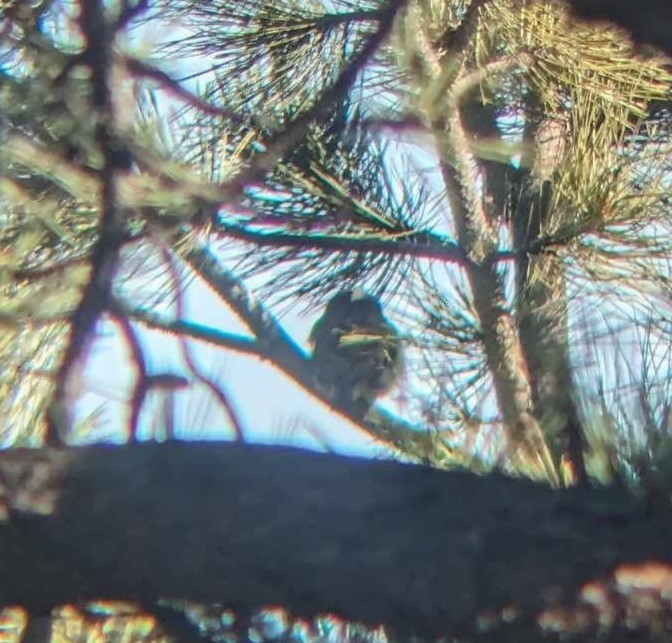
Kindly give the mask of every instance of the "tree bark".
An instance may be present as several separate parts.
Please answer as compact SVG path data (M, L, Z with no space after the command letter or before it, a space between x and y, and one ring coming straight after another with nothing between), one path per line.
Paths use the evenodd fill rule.
M672 581L672 512L653 514L618 490L557 490L495 474L484 477L386 461L369 461L284 448L233 444L171 442L130 446L6 451L0 457L0 478L4 516L0 529L0 602L25 606L31 613L46 613L52 606L98 598L149 601L166 598L223 603L241 611L280 604L298 617L330 612L349 620L390 626L403 640L412 633L425 636L469 637L473 640L526 641L561 629L589 642L599 630L602 641L627 641L634 631L651 640L668 640L672 615L669 598Z
M470 260L464 268L471 290L474 311L478 317L480 334L499 409L506 427L512 461L516 471L536 470L539 477L559 483L558 469L550 451L543 430L534 414L534 390L521 339L513 316L506 300L504 278L493 256L498 246L497 235L492 225L505 213L493 210L504 205L507 186L494 184L498 180L504 180L507 176L491 163L484 166L487 193L484 199L478 188L479 179L478 164L472 152L469 137L474 134L487 136L496 132L495 113L493 107L482 107L476 100L461 109L456 108L448 122L453 151L457 160L454 164L442 163L442 173L455 226L458 243Z
M538 99L528 95L524 140L536 154L537 182L529 167L514 168L510 164L481 160L486 205L490 219L496 226L506 222L510 225L514 247L517 253L515 308L515 333L522 359L515 368L521 378L526 378L530 397L524 400L542 431L552 454L556 471L563 462L570 466L574 482L584 484L587 480L583 452L583 436L578 411L574 402L569 353L568 309L564 267L554 256L527 254L527 250L540 241L542 230L548 230L552 213L550 209L552 184L549 179L559 158L558 141L564 141L565 132L555 132L540 121ZM461 110L462 118L470 136L486 140L499 138L501 133L497 126L497 111L494 100L484 102L479 91L474 91ZM508 360L497 357L493 364L505 364Z
M559 159L560 151L557 147L565 144L567 134L561 125L558 132L551 119L535 118L534 113L540 109L536 98L531 95L528 99L528 113L524 137L535 150L536 177L528 168L520 168L515 173L511 218L514 247L520 253L516 269L516 322L527 367L529 371L536 417L543 429L557 466L564 462L569 465L570 477L564 481L586 485L588 479L583 452L585 439L578 409L575 403L570 358L569 308L565 269L561 260L549 254L532 255L525 252L541 240L543 232L551 230L554 213L551 209L553 184L551 178Z

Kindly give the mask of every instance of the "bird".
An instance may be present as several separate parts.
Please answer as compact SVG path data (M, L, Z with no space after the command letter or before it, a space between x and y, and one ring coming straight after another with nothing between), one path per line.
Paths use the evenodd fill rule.
M389 391L398 379L403 368L401 343L398 331L385 317L379 300L375 297L358 290L344 290L334 295L327 304L324 313L315 323L309 335L309 342L312 347L312 360L317 387L334 406L348 411L357 418L364 418L377 398Z

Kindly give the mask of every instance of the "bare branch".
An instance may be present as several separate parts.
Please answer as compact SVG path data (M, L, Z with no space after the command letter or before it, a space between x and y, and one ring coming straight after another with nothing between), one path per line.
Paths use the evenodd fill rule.
M51 404L45 441L50 445L57 445L62 442L63 434L71 427L71 396L67 393L68 381L75 369L83 367L77 363L85 353L94 327L109 301L114 273L121 248L125 238L124 218L118 210L115 175L117 171L128 168L120 165L119 152L115 148L110 125L114 122L113 105L109 84L112 62L111 50L113 35L108 24L103 0L92 0L82 3L80 18L82 30L87 42L86 57L91 68L92 104L97 123L95 129L96 140L103 158L103 167L100 174L101 188L101 215L99 237L91 255L91 274L79 305L72 317L71 326L71 336L56 381L53 400Z

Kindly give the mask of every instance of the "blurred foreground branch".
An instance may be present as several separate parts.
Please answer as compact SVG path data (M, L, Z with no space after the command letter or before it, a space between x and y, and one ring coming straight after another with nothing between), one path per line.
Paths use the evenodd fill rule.
M541 640L543 634L572 633L581 640L624 641L641 631L644 640L653 640L672 617L668 592L672 586L671 513L653 515L620 492L599 490L558 490L496 475L482 477L384 461L368 461L279 448L234 444L175 443L54 450L14 450L0 455L3 521L0 527L0 600L5 605L20 604L33 613L43 613L54 606L100 598L151 601L166 598L227 603L241 610L278 603L300 617L329 612L357 622L384 623L405 640L410 633L494 641Z

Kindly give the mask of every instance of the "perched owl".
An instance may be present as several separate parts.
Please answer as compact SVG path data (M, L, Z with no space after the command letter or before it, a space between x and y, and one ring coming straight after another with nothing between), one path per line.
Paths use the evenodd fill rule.
M395 327L384 317L380 303L376 298L358 291L347 290L336 294L328 303L324 313L313 326L309 339L313 349L312 357L318 384L334 405L345 409L359 417L364 417L376 399L391 389L402 369L402 359L400 341Z

